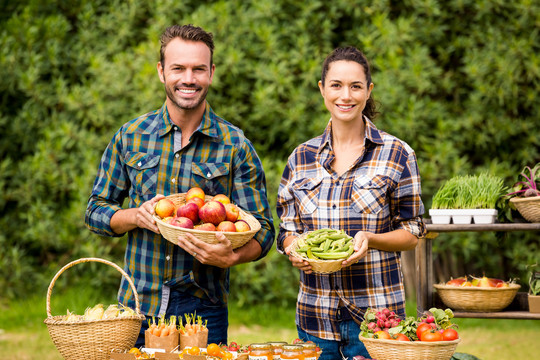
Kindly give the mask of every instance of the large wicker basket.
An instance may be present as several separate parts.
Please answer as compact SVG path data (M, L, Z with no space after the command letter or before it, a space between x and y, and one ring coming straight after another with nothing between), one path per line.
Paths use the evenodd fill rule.
M513 300L521 286L518 284L509 284L509 287L501 288L471 287L461 287L446 285L435 284L434 286L444 304L454 310L472 311L479 312L493 312L500 311L507 307Z
M449 360L453 355L460 340L431 342L415 341L410 342L393 340L367 338L360 336L360 339L364 344L371 357L378 360L419 360L423 359Z
M514 197L509 200L514 204L518 211L527 221L532 222L540 222L540 196L533 197Z
M139 335L140 329L145 316L140 313L140 306L137 292L131 279L119 266L106 260L97 258L82 258L66 265L58 271L49 285L46 302L47 318L43 321L47 326L51 338L61 355L67 360L109 360L112 352L122 352L133 347ZM125 317L97 320L83 320L76 322L68 322L64 320L66 316L52 316L50 302L52 290L57 279L64 271L73 266L84 262L100 262L112 266L121 273L128 282L134 294L136 306L136 315Z
M344 259L334 260L307 259L303 257L296 251L298 248L298 244L297 240L300 238L304 238L308 236L309 232L306 232L297 237L290 246L291 246L291 255L297 258L308 262L311 266L314 273L325 274L333 273L341 270Z
M186 233L190 233L206 243L213 244L218 243L215 236L217 232L192 229L180 228L169 224L165 222L158 216L154 215L157 225L163 237L174 244L178 244L178 237ZM261 225L257 219L252 215L239 208L240 212L239 218L247 222L251 229L250 231L240 232L223 232L223 233L231 243L233 248L239 248L245 244L261 229ZM179 193L177 194L173 194L166 197L172 201L178 207L185 204L185 193ZM212 196L206 196L206 201L212 199Z

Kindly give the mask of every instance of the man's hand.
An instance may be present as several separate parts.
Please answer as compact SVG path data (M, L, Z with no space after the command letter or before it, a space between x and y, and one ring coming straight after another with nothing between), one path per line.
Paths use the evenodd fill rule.
M178 245L191 255L198 261L206 265L210 265L222 268L228 268L238 263L238 254L234 252L231 243L222 232L216 232L217 244L209 244L196 238L195 236L189 233L179 236L178 241Z
M143 203L140 207L136 208L124 209L118 211L112 216L110 225L113 231L118 234L122 234L137 227L147 229L158 234L160 233L156 223L152 216L154 213L154 208L157 202L165 196L158 193L155 197L148 201Z

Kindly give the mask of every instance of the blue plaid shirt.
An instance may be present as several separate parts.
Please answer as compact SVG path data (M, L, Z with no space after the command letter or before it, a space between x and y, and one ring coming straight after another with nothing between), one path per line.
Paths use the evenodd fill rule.
M377 129L371 121L365 118L365 151L349 169L340 176L330 167L335 157L332 148L331 121L323 134L297 147L292 153L284 170L278 193L277 212L281 220L277 248L283 253L283 242L286 237L323 228L342 229L352 237L359 231L383 233L398 229L404 229L419 237L425 236L425 227L421 217L424 211L421 199L421 188L415 153L405 142ZM357 263L331 274L300 273L300 284L296 317L297 325L309 334L328 340L341 340L336 313L340 304L346 307L357 322L361 321L367 307L381 308L386 307L405 317L405 301L399 252L387 252L370 248L366 257Z
M226 194L237 205L257 218L263 228L254 236L262 248L261 257L265 256L273 245L275 232L266 192L266 182L262 164L253 146L241 130L217 116L207 103L200 128L192 135L190 144L176 152L174 137L179 135L179 130L169 118L166 106L128 122L116 133L103 154L86 212L86 226L96 234L108 236L121 236L113 232L110 226L110 220L114 213L121 209L125 198L129 198L129 208L138 207L158 194L182 193L195 186L201 187L207 195ZM163 286L175 288L201 298L206 298L218 304L226 304L229 290L229 270L201 264L182 249L155 233L140 227L128 232L124 269L133 280L139 297L142 313L152 316L159 315ZM119 301L134 308L135 300L128 282L122 278L119 293Z

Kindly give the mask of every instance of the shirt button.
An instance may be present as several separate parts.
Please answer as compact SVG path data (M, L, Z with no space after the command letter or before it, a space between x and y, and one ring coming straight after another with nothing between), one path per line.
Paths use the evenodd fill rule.
M178 127L176 126L174 126L174 130L177 131L178 131Z
M210 176L211 178L211 174L209 171L207 174L208 179Z
M174 183L175 183L175 178L171 178L171 182Z
M143 166L142 165L142 162L138 162L137 165L139 167Z
M333 204L332 208L335 209L336 209L337 205L336 207L336 204Z
M177 159L179 156L178 152L175 156Z
M168 254L166 257L167 262L168 261L170 260L170 256Z

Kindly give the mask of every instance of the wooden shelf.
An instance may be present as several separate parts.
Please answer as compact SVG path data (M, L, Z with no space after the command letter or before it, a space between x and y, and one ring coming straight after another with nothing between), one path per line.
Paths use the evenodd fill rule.
M419 317L422 312L432 307L444 308L445 306L441 301L433 287L433 266L432 245L433 241L440 233L447 232L487 232L540 231L540 223L505 223L483 224L431 224L427 219L426 226L428 232L425 238L421 238L415 251L416 272L417 284L417 313ZM540 320L540 314L536 313L530 313L528 309L527 296L526 292L518 292L515 299L504 311L498 312L474 312L454 311L455 317L462 318L508 319L529 319Z
M507 311L483 313L481 312L464 312L454 311L454 316L457 318L473 318L496 319L519 319L540 320L540 313L531 313L527 311Z
M499 232L522 231L531 231L540 230L540 223L504 223L482 224L434 224L426 223L427 232L485 232L490 231Z

